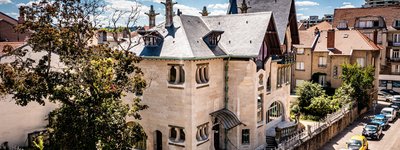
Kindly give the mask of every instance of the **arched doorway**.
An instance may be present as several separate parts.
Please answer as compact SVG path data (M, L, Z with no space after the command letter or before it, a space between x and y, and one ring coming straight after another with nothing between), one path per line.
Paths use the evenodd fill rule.
M268 111L266 113L266 124L267 124L277 119L282 118L282 117L284 113L284 106L281 102L277 101L275 101L268 107Z
M162 150L162 133L158 130L155 131L156 136L155 141L155 150Z

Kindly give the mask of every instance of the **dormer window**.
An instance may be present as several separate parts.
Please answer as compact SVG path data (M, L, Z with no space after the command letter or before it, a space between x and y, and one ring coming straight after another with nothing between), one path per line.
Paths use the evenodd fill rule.
M344 30L348 29L348 21L344 20L342 20L338 23L340 24L336 27L340 30Z
M393 27L397 29L400 29L400 20L395 20L393 24Z
M217 46L219 41L220 41L221 37L221 36L224 32L225 31L221 31L213 30L211 31L203 37L203 39L207 44L208 46L212 48Z
M143 40L146 47L158 47L161 43L163 40L162 35L157 31L149 31L139 30L138 33L143 36Z

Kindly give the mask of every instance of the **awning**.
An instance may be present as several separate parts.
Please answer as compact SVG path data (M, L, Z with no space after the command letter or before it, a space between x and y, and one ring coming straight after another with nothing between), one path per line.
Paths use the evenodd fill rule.
M226 129L228 130L233 128L244 123L241 123L236 115L232 112L225 108L211 113L210 115L213 117L217 118L219 123L221 123L223 125L224 129Z

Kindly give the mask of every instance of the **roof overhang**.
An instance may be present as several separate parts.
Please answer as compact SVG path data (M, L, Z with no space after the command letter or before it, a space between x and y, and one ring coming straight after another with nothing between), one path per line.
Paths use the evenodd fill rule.
M229 110L225 108L211 113L210 115L213 117L217 118L219 123L223 125L224 129L228 130L233 128L241 124L245 125L238 119L238 118L234 113Z

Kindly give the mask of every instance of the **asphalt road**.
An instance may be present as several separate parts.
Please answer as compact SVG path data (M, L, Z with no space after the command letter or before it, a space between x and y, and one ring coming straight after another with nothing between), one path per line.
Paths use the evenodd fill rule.
M354 135L361 135L363 127L368 121L368 117L374 115L373 110L369 111L366 115L362 116L354 122L343 131L337 135L329 142L324 145L325 146L320 149L325 150L338 150L346 148L346 142ZM390 126L388 130L384 131L383 132L383 136L380 141L379 139L378 141L374 140L368 140L370 150L400 150L400 120L396 119L393 123L390 123ZM378 112L384 107L389 105L390 103L379 101L377 107L376 112Z

